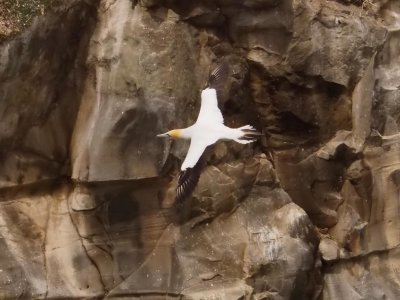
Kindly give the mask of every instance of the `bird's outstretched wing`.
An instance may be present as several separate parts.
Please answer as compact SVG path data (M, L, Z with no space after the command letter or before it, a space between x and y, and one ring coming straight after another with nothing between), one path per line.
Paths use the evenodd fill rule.
M186 157L182 165L177 187L176 192L176 203L180 203L191 195L197 184L202 170L206 163L206 159L215 141L211 140L207 141L206 139L192 138L190 146ZM226 63L222 63L211 73L205 89L201 92L201 108L196 123L198 125L204 124L211 125L217 123L223 124L223 117L218 105L218 97L223 94L224 85L229 71L228 67Z
M201 106L199 114L196 123L223 123L223 117L221 112L218 106L218 98L222 98L224 86L229 71L228 67L226 63L222 63L212 72L207 83L206 88L202 91L201 96Z
M190 196L195 188L199 180L200 176L202 170L206 164L207 157L212 148L212 145L208 145L204 143L194 140L192 140L186 157L183 163L181 168L181 172L178 181L178 185L176 189L176 203L180 203Z
M220 64L211 72L206 87L216 90L218 98L221 98L223 95L224 87L229 73L229 69L227 64L228 63L224 62Z

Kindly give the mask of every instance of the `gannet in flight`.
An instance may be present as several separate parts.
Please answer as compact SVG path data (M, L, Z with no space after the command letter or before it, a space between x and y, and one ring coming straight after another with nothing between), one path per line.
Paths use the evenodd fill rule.
M242 144L246 144L255 141L256 137L262 135L251 126L247 125L237 128L231 128L224 125L222 113L218 107L218 101L217 97L222 91L224 81L228 73L228 69L226 64L222 64L215 69L211 74L205 89L201 93L201 108L197 120L192 126L181 129L175 129L162 134L157 135L157 137L169 137L175 139L190 139L191 141L186 157L181 167L181 172L179 176L178 183L176 190L176 203L179 203L190 196L198 182L202 168L205 166L206 151L219 140L232 140Z

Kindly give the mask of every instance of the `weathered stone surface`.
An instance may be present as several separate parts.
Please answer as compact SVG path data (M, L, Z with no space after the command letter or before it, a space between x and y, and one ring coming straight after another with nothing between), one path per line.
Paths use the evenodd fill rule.
M395 249L387 252L372 254L363 258L340 262L331 267L327 267L325 271L325 283L323 291L323 299L398 299L399 275L398 276L399 265L399 249Z
M299 34L295 35L295 42L290 50L289 59L296 58L295 66L309 75L320 76L327 81L343 85L353 84L361 78L370 61L370 58L379 46L385 41L386 33L386 29L376 21L359 11L340 5L333 1L319 2L321 1L310 1L311 11L302 14L299 18L299 22L295 23L300 29L296 29ZM306 52L306 59L300 59L299 55L303 56ZM340 39L340 43L330 42L336 39ZM303 8L300 5L299 10Z
M400 110L399 73L400 63L399 40L400 8L397 0L375 2L302 0L192 1L76 0L63 4L55 11L35 21L33 26L16 38L0 45L0 250L0 298L245 299L400 299L399 267L399 140ZM216 145L192 198L179 207L174 202L174 191L180 164L186 153L188 142L157 140L156 133L191 124L196 118L199 106L199 93L212 67L223 59L232 67L220 104L227 125L236 127L249 123L266 133L259 142L245 146L221 141Z
M66 196L68 188L64 187L53 191L48 190L46 194L31 195L27 197L19 197L11 202L1 203L0 214L1 223L0 230L3 240L8 250L13 254L14 262L10 259L8 269L2 269L2 276L16 282L10 286L5 285L2 289L4 295L9 297L15 295L28 298L35 297L45 298L66 297L86 297L95 295L99 296L104 292L100 278L95 266L90 262L90 258L86 254L81 239L71 218ZM16 270L19 274L17 279L15 276Z
M95 10L93 6L96 1L72 1L69 10L64 9L62 14L50 14L45 22L36 22L30 30L1 47L0 54L0 153L1 160L0 171L0 187L25 184L43 180L56 178L68 173L69 149L70 138L79 106L79 98L82 88L82 81L85 77L85 62L88 42L93 28Z
M101 13L98 26L92 37L88 60L91 75L87 79L72 143L72 177L82 181L95 181L148 178L158 176L166 159L166 153L169 149L170 143L154 138L156 134L167 131L172 125L172 120L181 120L173 126L181 125L191 119L194 112L190 107L198 93L198 79L189 73L199 74L196 59L200 54L200 49L186 24L177 22L177 16L170 10L159 11L160 16L139 6L132 7L131 0L117 1L104 1L100 8Z
M291 201L288 195L276 185L265 185L265 179L252 187L250 193L237 209L232 208L221 213L217 208L215 218L199 222L197 217L182 225L174 225L172 211L160 208L159 195L167 182L152 180L134 183L126 182L78 186L71 192L67 186L22 198L17 197L12 201L0 204L1 234L7 247L17 261L9 261L9 268L5 271L8 279L25 274L20 284L4 290L4 295L19 295L37 297L95 297L107 293L110 297L141 293L151 299L152 295L182 295L188 299L205 299L257 296L272 290L275 298L297 297L306 299L313 291L314 255L318 240L315 230L305 212ZM77 195L92 198L91 207L76 205ZM261 172L265 172L265 162L258 161L257 170L250 176L254 178ZM224 174L233 177L237 181L243 180L242 172L236 175Z
M166 291L171 294L181 294L188 299L227 299L254 296L254 298L273 289L275 298L286 298L291 297L305 298L312 293L312 289L303 289L314 284L305 274L312 274L314 246L316 242L316 236L308 218L302 210L290 201L289 197L280 189L273 189L263 186L255 186L243 204L231 214L218 216L211 222L194 223L190 222L181 227L167 226L151 253L147 254L152 258L147 260L123 282L111 291L110 295L130 294L140 290L144 294L161 294ZM304 231L298 231L299 225ZM310 259L304 260L307 255Z
M398 299L398 262L397 255L399 242L398 237L398 190L397 186L398 160L398 114L397 87L392 84L396 79L397 74L394 70L397 65L399 54L395 48L391 46L396 42L396 30L389 33L386 43L376 57L374 76L378 80L376 85L365 82L365 87L369 89L374 86L373 94L368 97L360 97L358 103L362 105L372 100L371 113L361 114L359 120L354 124L359 124L359 128L375 128L378 132L373 133L374 138L363 142L358 140L358 147L362 152L360 159L356 160L348 167L341 193L344 201L338 210L338 223L329 230L330 235L336 240L341 248L340 256L348 261L337 260L332 266L325 268L325 285L323 291L323 297L329 299L355 298L360 299ZM395 24L396 6L393 1L388 1L383 7L382 14L388 23L388 30L394 30L391 25ZM369 137L367 132L363 137ZM386 134L382 136L379 132Z

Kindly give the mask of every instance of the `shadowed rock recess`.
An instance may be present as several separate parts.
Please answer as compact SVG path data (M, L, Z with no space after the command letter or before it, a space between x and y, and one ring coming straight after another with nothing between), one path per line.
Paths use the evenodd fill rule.
M400 299L400 5L398 1L240 0L71 0L35 20L30 28L0 45L0 299L56 298L163 299L325 299ZM258 142L246 146L233 143L218 143L191 199L178 211L173 204L173 193L180 165L189 144L156 139L155 135L168 129L187 126L196 119L200 103L199 93L211 69L222 59L229 63L231 72L220 104L227 126L236 127L250 123L265 134Z

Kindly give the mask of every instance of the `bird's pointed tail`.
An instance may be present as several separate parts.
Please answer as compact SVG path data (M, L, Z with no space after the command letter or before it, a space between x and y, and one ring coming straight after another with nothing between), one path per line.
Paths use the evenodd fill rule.
M263 134L259 132L253 127L249 125L247 125L243 126L238 128L236 128L242 132L242 136L241 136L237 139L235 141L242 144L245 144L253 142L258 138L262 136L263 136Z

